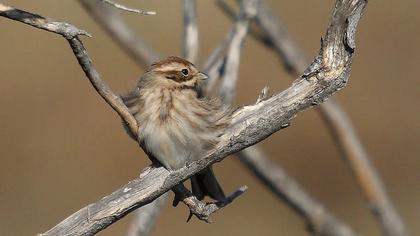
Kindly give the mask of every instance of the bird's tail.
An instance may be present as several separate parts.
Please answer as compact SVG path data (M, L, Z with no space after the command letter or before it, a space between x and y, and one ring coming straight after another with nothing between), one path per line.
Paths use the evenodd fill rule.
M209 167L191 177L192 193L198 198L196 199L202 200L206 195L218 201L221 201L225 199L225 195L221 187L215 177L213 171L211 167Z

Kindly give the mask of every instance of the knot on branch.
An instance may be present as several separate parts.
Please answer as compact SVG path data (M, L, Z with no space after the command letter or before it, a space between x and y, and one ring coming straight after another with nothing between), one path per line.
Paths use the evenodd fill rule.
M60 34L67 39L71 39L78 36L82 35L83 36L91 37L93 36L86 31L81 29L80 29L73 25L65 22L53 21L49 22L48 23L46 26L47 26L49 31L55 32Z

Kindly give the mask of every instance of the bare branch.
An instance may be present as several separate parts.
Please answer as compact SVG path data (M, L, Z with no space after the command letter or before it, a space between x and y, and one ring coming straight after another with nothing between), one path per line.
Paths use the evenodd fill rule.
M87 0L79 0L80 3L95 19L108 33L138 64L144 68L146 67L159 58L159 54L150 47L140 35L134 31L120 15L114 9L107 7L103 4L97 1Z
M334 98L332 98L320 106L318 110L322 116L337 146L340 150L347 161L368 201L372 211L379 221L385 234L392 236L407 235L404 224L388 197L383 183L373 165L371 164L369 156L355 130L350 119L348 117L345 112ZM263 43L273 46L278 55L283 59L286 67L295 75L302 73L309 63L304 54L286 28L278 19L276 19L265 4L261 3L256 20L257 24L264 32L266 37L260 37Z
M293 179L289 178L282 168L273 163L257 146L252 146L239 152L240 159L266 186L283 200L305 219L309 230L316 235L357 235L346 225L338 220L319 203L312 199L310 195L303 190ZM234 57L238 62L231 69L230 74L224 76L224 80L229 80L229 86L226 86L227 83L223 83L220 89L226 94L235 89L237 73L231 73L237 71L240 57ZM268 89L266 86L261 92L257 100L256 104L267 99L268 93ZM225 97L224 102L231 103L234 95L230 95ZM217 3L224 3L222 0ZM233 54L228 54L227 58Z
M272 191L301 216L304 218L308 226L308 230L316 235L328 236L329 235L349 235L347 236L358 235L348 226L339 220L334 216L300 187L292 178L288 177L284 170L273 162L256 146L252 146L239 152L240 160ZM232 101L234 96L231 92L235 90L239 67L240 55L240 43L231 45L228 55L226 57L228 61L236 61L232 64L226 63L223 76L224 83L220 86L221 94L226 94L223 101L229 105ZM258 97L256 104L268 99L268 87L265 87ZM222 0L217 2L224 3ZM231 49L236 46L236 49Z
M257 14L257 6L259 1L255 0L243 0L241 4L239 13L236 19L235 24L222 41L212 52L203 66L205 71L210 74L207 84L206 92L210 92L213 88L220 76L220 70L223 69L224 78L222 78L223 88L221 91L220 95L225 102L230 103L230 100L234 97L234 92L232 87L236 82L238 75L237 71L239 66L240 53L245 37L247 34L250 22ZM223 56L226 49L227 51L227 56Z
M1 16L27 24L35 27L41 29L56 33L61 35L67 39L80 65L91 83L95 89L110 106L114 109L127 125L129 129L133 134L137 134L138 127L137 122L128 109L122 101L119 96L115 95L106 83L102 79L98 72L94 68L90 59L81 41L78 37L78 35L89 35L85 31L77 29L76 27L68 23L56 21L52 19L48 19L41 16L0 4L0 16Z
M333 138L349 165L369 203L370 209L381 225L384 235L393 236L399 236L408 235L403 222L389 198L387 194L383 183L377 171L370 161L368 155L354 129L351 122L345 112L333 101L324 104L320 112Z
M250 146L264 139L273 133L287 126L297 113L313 105L321 102L338 90L344 87L349 77L354 48L354 35L358 21L366 2L354 0L338 0L331 19L320 53L316 59L300 78L288 89L274 96L255 105L246 106L240 109L235 113L232 125L225 135L223 140L213 152L199 160L177 171L170 172L163 168L155 168L151 167L142 172L140 177L130 182L122 188L94 203L80 210L47 232L45 235L80 234L91 235L105 228L135 209L148 203L199 171L231 154ZM92 65L84 61L86 54L76 49L80 49L82 43L76 38L68 39L74 51L80 54L76 56L83 67ZM87 70L86 74L91 75L93 71ZM96 78L100 78L97 74Z
M247 190L248 186L243 186L222 201L220 201L213 203L204 203L196 198L188 189L186 189L184 185L180 184L173 188L173 191L181 198L183 203L189 208L190 212L187 222L190 220L193 215L194 215L200 220L210 223L212 222L209 217L212 214L231 203L238 197L244 193Z
M253 146L239 152L240 159L248 168L252 172L274 193L290 206L301 216L305 219L309 231L315 235L328 236L334 236L338 235L343 236L353 236L358 235L348 226L339 220L307 193L303 190L301 186L291 178L287 174L282 168L272 161L262 152L254 146Z
M255 17L257 14L259 0L243 0L241 3L241 9L243 9L240 13L237 20L234 28L235 30L229 45L224 68L224 72L222 76L222 83L220 93L220 98L227 103L231 103L235 94L235 89L236 82L238 78L239 64L242 46L244 42L245 37L247 34L251 19Z
M158 216L161 210L164 206L167 201L168 197L168 193L165 193L155 200L149 204L136 210L135 214L135 218L130 225L126 236L146 236L150 234L154 227Z
M338 0L334 9L321 51L316 59L308 68L302 77L297 80L290 88L270 98L255 105L246 106L238 110L235 114L234 122L223 138L222 142L208 155L179 170L171 172L162 167L158 168L150 167L143 171L140 177L130 182L115 192L88 206L78 211L50 230L44 235L80 234L91 235L105 228L131 211L152 201L199 171L216 162L220 161L229 155L252 145L264 139L273 133L288 125L298 113L313 105L321 102L338 90L344 87L349 77L354 49L354 39L357 23L360 18L366 2L361 0Z
M197 15L196 2L195 0L183 0L184 23L184 30L183 34L184 38L183 53L184 58L185 58L193 63L196 63L198 55L199 44L198 35Z
M81 67L92 84L96 90L102 97L120 116L127 126L129 131L135 136L137 135L138 131L138 125L136 120L122 101L120 97L115 94L102 79L98 72L94 68L92 63L82 42L78 37L73 37L75 38L67 39Z
M73 25L69 24L65 22L57 21L53 19L43 17L39 15L30 13L22 10L16 9L10 6L5 5L0 2L0 16L1 16L17 21L21 22L34 27L54 33L60 34L67 39L75 37L81 35L92 37L90 34L83 30L79 29Z
M135 9L126 7L126 6L119 4L109 0L98 0L104 3L108 4L118 9L126 11L140 14L145 15L156 15L156 12L154 11L148 11Z

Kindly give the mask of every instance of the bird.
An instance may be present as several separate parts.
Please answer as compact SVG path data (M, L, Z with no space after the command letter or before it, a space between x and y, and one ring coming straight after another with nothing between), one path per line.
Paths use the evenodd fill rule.
M134 137L154 164L158 162L170 171L179 169L194 161L198 160L215 147L219 142L230 122L230 109L223 106L219 99L203 95L201 91L205 81L209 77L204 73L199 71L194 64L182 58L174 56L170 56L151 64L141 77L136 86L126 94L121 96L123 101L139 124L138 137ZM192 194L200 200L207 196L219 201L225 200L225 195L210 166L191 177Z

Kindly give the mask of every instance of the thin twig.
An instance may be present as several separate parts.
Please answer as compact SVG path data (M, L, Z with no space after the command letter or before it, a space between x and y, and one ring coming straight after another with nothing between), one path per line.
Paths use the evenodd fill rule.
M81 67L92 84L96 90L102 97L120 116L127 126L129 131L131 132L133 136L137 136L139 126L136 120L122 101L120 97L116 95L102 79L100 75L93 66L93 65L82 42L78 37L67 39Z
M187 223L190 219L194 215L200 220L204 221L208 223L213 223L210 219L210 215L231 203L238 197L244 193L248 188L247 186L243 186L233 193L225 198L225 200L212 203L204 203L196 198L184 185L180 184L173 188L173 190L176 194L189 209L191 213L187 219Z
M372 211L380 223L385 234L392 236L398 236L407 235L404 224L390 200L386 192L383 182L374 166L371 164L369 155L360 140L353 126L351 121L334 97L317 108L320 113L330 133L348 164L364 194L368 201ZM295 75L302 73L310 62L306 58L303 52L281 21L276 19L265 4L261 2L256 20L257 25L261 28L265 35L260 42L273 46L278 55L282 59L289 71Z
M80 35L90 35L84 31L68 23L57 21L11 7L5 5L0 3L0 15L4 17L24 23L32 26L41 29L62 35L69 43L82 69L95 89L102 97L118 114L126 124L130 131L131 132L136 135L138 130L138 126L137 122L120 98L120 97L116 95L102 79L98 72L94 68L85 48L84 47L81 41L78 37Z
M150 11L140 10L132 8L129 8L125 6L114 2L109 0L98 0L104 3L108 4L118 9L126 11L140 14L145 15L156 15L156 12L154 11Z
M198 55L199 44L198 33L196 1L194 0L183 0L184 24L184 30L183 34L184 38L183 43L184 41L183 48L183 56L192 63L196 63Z
M159 54L150 47L140 35L134 31L120 15L119 13L112 8L107 7L103 4L97 1L87 0L79 0L80 3L90 14L108 33L119 44L138 64L144 68L148 66L159 58Z
M127 232L126 236L146 236L150 234L154 227L158 216L161 210L164 206L167 201L169 193L165 193L151 203L136 210L135 214L135 218L132 222Z

